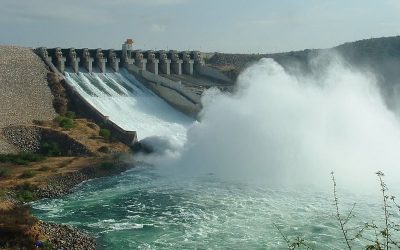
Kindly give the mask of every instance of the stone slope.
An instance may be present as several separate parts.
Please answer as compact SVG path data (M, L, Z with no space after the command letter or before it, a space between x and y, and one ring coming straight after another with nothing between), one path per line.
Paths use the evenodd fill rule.
M52 103L53 97L47 83L46 77L48 70L44 63L31 49L15 46L0 45L0 129L13 124L23 124L30 123L34 120L46 120L53 119L56 114L53 108ZM0 153L8 153L15 152L16 148L12 146L0 135Z

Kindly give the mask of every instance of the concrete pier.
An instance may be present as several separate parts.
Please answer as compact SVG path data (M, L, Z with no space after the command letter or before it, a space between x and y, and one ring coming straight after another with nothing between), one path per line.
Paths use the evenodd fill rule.
M159 68L162 74L170 75L171 67L171 61L172 60L168 59L168 56L166 52L162 50L163 51L158 51L157 54L156 54L159 59Z
M98 48L96 51L96 63L101 72L104 73L106 72L106 67L107 59L104 55L101 48Z
M200 67L205 65L205 63L200 51L192 51L191 54L192 59L193 57L194 63L194 71L198 72L200 68Z
M74 48L70 48L69 51L68 57L69 61L69 64L75 73L78 73L79 71L79 65L80 59L81 58L77 57L77 54Z
M190 75L193 75L194 70L193 69L194 61L191 57L189 52L184 51L184 52L180 53L182 54L183 66L183 73Z
M171 70L173 74L182 75L182 65L183 61L180 59L179 54L177 51L173 50L172 49L169 53L169 54L171 61Z
M146 71L146 69L147 59L145 59L143 54L142 51L138 50L134 51L133 52L134 58L135 60L135 64L142 70Z
M43 59L45 61L51 61L51 57L48 54L47 48L45 47L40 47L38 50L39 54Z
M60 72L61 73L63 74L65 70L65 65L66 59L67 58L63 57L63 54L61 48L56 48L55 51L55 56L57 67Z
M151 50L145 52L145 55L147 59L147 63L146 67L148 71L157 75L158 75L158 69L159 61L156 57L156 54Z
M92 74L93 65L92 67L94 59L91 57L89 49L85 48L82 51L82 57L84 65L84 66L90 74L91 72Z
M110 49L108 53L108 57L109 61L110 64L112 69L116 72L120 71L119 70L119 68L120 58L118 58L116 52L114 50Z

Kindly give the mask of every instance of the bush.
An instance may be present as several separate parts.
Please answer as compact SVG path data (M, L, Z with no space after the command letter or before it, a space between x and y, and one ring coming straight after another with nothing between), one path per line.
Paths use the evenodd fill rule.
M111 134L110 130L106 129L102 128L104 129L100 129L99 134L101 136L106 139L110 139L111 135Z
M31 178L35 176L36 174L34 171L30 170L26 170L18 177L23 178Z
M16 198L21 201L24 202L28 202L36 200L38 198L36 192L36 187L32 185L26 183L16 187L15 192L16 190Z
M48 156L60 156L61 154L61 152L59 146L57 142L46 142L41 145L41 149L42 153Z
M75 127L74 119L63 116L58 116L54 119L59 125L59 126L65 129L70 129Z
M26 190L19 190L16 194L16 199L23 202L28 202L33 201L37 199L37 195L36 194L34 191Z
M67 113L66 111L65 117L69 118L70 119L75 119L76 115L73 111L68 111Z
M1 168L0 171L0 178L5 178L10 176L11 174L11 170L6 168Z
M7 162L8 162L20 165L26 165L31 162L36 162L41 161L45 159L43 156L33 153L29 152L22 152L18 154L1 154L0 157L0 162L4 163Z

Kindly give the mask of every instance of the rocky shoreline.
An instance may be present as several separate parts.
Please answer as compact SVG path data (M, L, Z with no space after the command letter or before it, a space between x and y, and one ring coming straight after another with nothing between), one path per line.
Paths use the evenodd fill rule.
M98 165L89 166L81 169L77 171L67 173L53 176L49 178L47 182L49 184L39 187L36 191L37 195L39 199L48 198L59 198L66 195L72 193L74 188L81 183L85 181L97 178L115 175L123 172L135 166L131 163L121 162L113 163L105 163Z
M97 249L96 242L95 238L84 232L76 229L68 225L62 225L40 221L39 224L39 230L43 233L49 237L48 242L52 248L60 250L68 250L72 249L79 250L92 250Z
M48 184L37 189L36 192L39 199L50 198L58 198L72 193L75 187L85 181L97 178L115 175L134 167L133 164L125 162L114 162L111 163L89 166L77 171L51 177L48 180ZM40 231L49 238L48 243L49 241L54 249L68 249L85 250L98 249L95 238L89 234L85 232L68 225L62 225L40 221Z

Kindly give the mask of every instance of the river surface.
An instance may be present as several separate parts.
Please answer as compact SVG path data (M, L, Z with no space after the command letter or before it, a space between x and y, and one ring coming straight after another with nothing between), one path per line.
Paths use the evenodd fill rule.
M161 174L156 168L138 167L120 175L88 181L77 187L74 193L61 199L44 200L33 203L33 211L36 216L46 221L69 224L88 231L96 237L100 245L107 249L287 249L287 245L277 227L292 241L298 236L304 238L309 246L318 249L342 249L344 245L338 223L334 216L335 212L332 193L315 191L309 187L290 189L273 189L257 185L251 185L239 182L222 180L214 176L175 178ZM353 201L358 202L353 213L357 216L352 219L353 225L361 225L373 218L380 221L381 206L378 200L350 194L346 194L340 205L347 212L352 206ZM359 247L364 244L358 241L353 244Z

